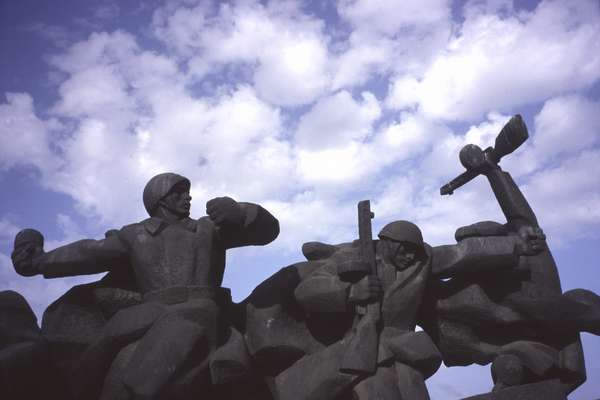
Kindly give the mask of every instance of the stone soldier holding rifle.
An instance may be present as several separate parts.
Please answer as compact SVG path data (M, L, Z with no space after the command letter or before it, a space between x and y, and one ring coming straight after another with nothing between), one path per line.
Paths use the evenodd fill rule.
M359 206L359 240L350 245L338 246L325 262L324 266L314 272L295 289L296 300L308 313L330 313L346 319L349 315L355 319L354 328L343 340L328 348L322 355L337 360L337 364L324 360L314 361L322 356L318 353L310 356L304 363L318 365L314 388L329 387L329 392L343 393L351 386L357 399L429 399L424 380L437 370L442 359L437 347L425 331L414 332L416 325L422 323L424 303L434 296L432 283L443 279L471 273L484 274L494 271L501 275L516 268L523 256L534 255L546 250L545 237L537 225L522 223L518 228L520 235L491 236L477 235L463 238L457 244L432 247L423 241L422 233L416 225L407 221L397 221L387 224L380 232L378 241L371 241L370 217L364 218L365 213L371 214L369 209L361 211L361 202ZM500 157L513 151L521 142L515 145L513 140L512 146L496 146L500 156L481 167L482 171L495 171ZM513 119L498 137L505 138L509 129L519 129L520 119ZM492 186L499 196L504 188L494 182ZM477 225L484 231L488 223ZM280 385L282 391L289 392Z
M543 239L534 235L523 241L515 237L500 241L483 238L469 238L456 245L431 247L423 241L420 229L413 223L406 221L396 221L386 225L380 232L378 241L373 241L376 257L377 274L370 274L367 267L361 265L358 248L350 245L337 251L323 267L301 282L295 292L297 301L309 312L330 313L348 317L358 307L380 302L381 312L379 320L367 314L362 316L352 333L344 339L345 345L338 346L340 353L339 373L322 371L323 381L328 381L328 375L339 393L343 393L348 385L354 385L354 392L357 399L396 399L400 398L429 399L424 381L438 369L442 359L435 344L424 331L414 332L420 320L420 309L431 279L453 276L476 268L489 270L515 267L521 254L532 251L536 252L544 248ZM377 357L374 367L368 360L361 368L354 360L350 369L345 366L348 359L369 360L373 354ZM332 363L316 363L312 360L312 364L330 368ZM374 324L374 330L364 328L369 323ZM354 339L363 346L352 346ZM371 332L376 332L377 338L373 341ZM375 343L376 348L371 348L368 343Z

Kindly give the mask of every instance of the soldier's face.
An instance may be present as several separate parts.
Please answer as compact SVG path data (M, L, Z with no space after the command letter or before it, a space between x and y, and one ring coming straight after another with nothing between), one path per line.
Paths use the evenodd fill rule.
M406 242L397 242L389 240L385 240L384 257L390 263L400 270L407 268L414 264L417 260L418 249L414 244Z
M174 186L168 194L161 200L161 204L169 210L179 216L189 216L190 212L191 202L191 197L189 193L189 186L184 182L180 182Z

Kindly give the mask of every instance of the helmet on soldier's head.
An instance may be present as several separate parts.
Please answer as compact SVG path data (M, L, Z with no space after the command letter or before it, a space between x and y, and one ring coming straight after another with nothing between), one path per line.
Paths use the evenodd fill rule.
M153 177L146 185L143 192L143 199L144 205L149 215L152 216L158 206L160 200L166 196L177 183L184 182L189 186L191 186L189 179L174 173L163 173Z
M378 235L380 239L387 239L398 242L406 242L414 244L421 248L424 246L422 234L419 228L414 223L407 221L402 220L389 223L382 228Z

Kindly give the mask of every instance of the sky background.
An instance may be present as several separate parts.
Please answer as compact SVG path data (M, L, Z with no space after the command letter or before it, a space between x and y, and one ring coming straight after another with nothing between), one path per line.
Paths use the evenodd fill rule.
M408 219L420 225L426 241L433 245L453 243L456 228L482 220L505 221L486 181L481 176L450 196L439 196L439 187L463 171L457 154L464 144L493 145L494 138L511 116L521 112L529 128L530 140L500 163L515 178L538 216L558 265L564 290L582 287L600 293L600 5L599 0L543 1L349 0L331 1L134 1L0 0L0 290L15 289L26 297L40 319L46 306L75 284L97 280L99 276L51 280L18 277L9 258L14 234L27 226L44 232L47 250L81 238L102 238L105 231L146 218L141 193L150 176L172 170L192 180L192 217L204 216L206 200L223 195L264 205L281 221L281 235L269 246L229 251L224 286L231 287L235 301L245 298L255 286L282 267L301 260L300 244L314 239L337 244L357 237L356 202L371 198L375 232L393 219ZM490 390L489 367L443 368L427 382L433 400L456 399ZM600 398L600 337L582 334L589 380L569 397L584 400Z

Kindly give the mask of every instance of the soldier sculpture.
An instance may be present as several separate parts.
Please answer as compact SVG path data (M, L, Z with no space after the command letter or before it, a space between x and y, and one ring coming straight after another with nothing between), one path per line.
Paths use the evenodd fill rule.
M227 197L216 198L207 203L207 216L196 220L189 218L191 196L189 179L176 174L165 173L153 177L144 188L144 205L151 218L128 226L101 240L82 240L45 253L33 243L18 243L12 256L16 271L25 276L41 274L49 278L95 273L125 267L132 269L136 286L143 299L142 303L124 309L113 316L97 341L82 356L84 361L78 364L90 374L77 373L84 381L91 376L104 378L99 372L111 368L100 397L145 399L166 398L190 398L195 393L207 391L209 384L220 378L223 369L213 364L216 349L228 345L225 340L236 337L223 311L231 301L228 289L221 288L225 263L225 251L230 248L248 245L264 245L275 239L279 232L278 221L262 207L249 203L239 203ZM83 397L89 386L76 390L75 397ZM135 348L125 346L135 342Z
M272 387L278 399L302 400L333 399L428 399L424 380L436 371L442 360L448 365L491 364L495 391L515 387L506 397L534 398L547 389L562 399L584 380L585 370L579 336L580 331L600 333L600 297L581 288L561 295L557 270L533 211L508 173L501 170L498 164L501 157L515 150L528 137L525 125L518 115L505 125L494 146L484 151L470 144L461 153L461 158L468 171L441 190L445 195L480 174L486 176L507 219L507 224L484 221L456 230L457 244L432 247L425 244L418 226L406 221L391 222L380 231L378 241L371 241L369 202L359 202L359 241L331 246L315 242L305 244L302 250L309 261L288 267L281 271L280 282L293 282L294 298L281 301L291 315L297 314L296 305L306 312L305 330L285 314L285 310L274 306L256 308L265 287L249 297L249 326L262 328L245 333L252 352L259 355L268 354L268 348L284 349L291 359L284 362L273 356L269 362L283 366L274 374ZM289 327L285 335L270 331L267 324L260 324L261 319L270 321L269 325ZM527 384L543 381L542 386L530 388ZM415 332L416 325L422 326L424 331ZM269 285L279 285L274 278Z

